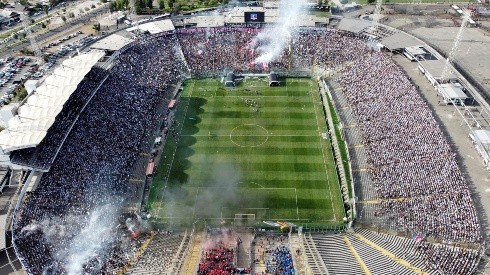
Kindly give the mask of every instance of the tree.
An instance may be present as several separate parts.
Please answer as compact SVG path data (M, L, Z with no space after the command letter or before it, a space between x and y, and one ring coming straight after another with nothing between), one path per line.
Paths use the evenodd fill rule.
M13 39L18 39L18 34L16 33L13 34Z
M100 23L95 23L92 28L97 32L99 32L101 29Z
M66 20L67 20L65 16L63 16L60 18L64 21L62 22L66 22Z
M43 5L43 10L46 15L48 15L49 11L49 7L47 5Z
M26 88L22 86L18 91L17 94L17 96L20 102L21 101L28 95Z
M174 2L176 1L172 0L168 0L168 4L169 8L173 8L174 6Z
M173 8L173 12L175 13L179 13L181 9L181 7L179 3L174 3Z
M150 9L154 8L153 7L153 0L147 0L147 7Z
M162 11L163 10L165 9L165 1L164 0L160 0L158 1L159 7Z

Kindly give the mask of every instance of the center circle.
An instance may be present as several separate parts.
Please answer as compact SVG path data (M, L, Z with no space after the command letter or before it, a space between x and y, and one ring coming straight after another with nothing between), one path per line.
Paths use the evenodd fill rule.
M230 134L230 138L231 142L238 146L243 147L257 147L265 143L268 139L269 134L267 130L263 127L259 125L255 124L244 124L236 127L232 130Z

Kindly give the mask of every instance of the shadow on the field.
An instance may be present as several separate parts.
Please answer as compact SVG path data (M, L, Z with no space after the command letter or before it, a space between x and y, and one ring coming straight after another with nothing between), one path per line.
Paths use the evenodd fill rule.
M204 113L203 105L207 104L207 100L203 98L195 97L189 98L189 105L187 111L185 115L185 120L183 121L184 125L182 130L181 135L192 135L197 133L200 129L195 125L200 124L202 120L199 116Z
M242 112L238 111L218 111L220 112L216 112L217 116L217 117L232 118L241 118L243 114Z

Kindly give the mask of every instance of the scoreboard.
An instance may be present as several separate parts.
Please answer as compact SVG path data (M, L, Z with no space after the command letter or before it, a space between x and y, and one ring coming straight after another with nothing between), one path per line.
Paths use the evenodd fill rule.
M264 12L246 12L244 13L245 23L263 23L265 19L265 17Z

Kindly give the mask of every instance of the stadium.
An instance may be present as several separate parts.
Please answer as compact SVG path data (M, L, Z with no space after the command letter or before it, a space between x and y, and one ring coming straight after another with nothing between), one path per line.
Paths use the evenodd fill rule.
M485 251L478 215L467 180L452 144L417 86L393 60L393 52L379 43L392 31L377 25L369 32L356 32L323 26L292 26L286 35L267 22L251 23L246 20L267 20L267 16L253 10L244 12L244 21L222 26L195 26L175 27L170 19L164 20L170 28L156 33L146 32L113 52L94 50L72 57L30 95L5 130L0 133L2 160L23 171L20 181L25 182L13 211L12 246L23 269L32 274L473 274Z

